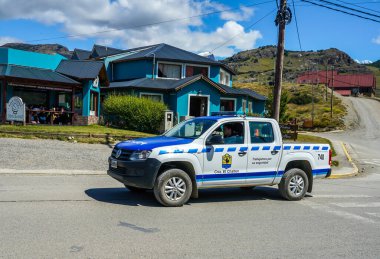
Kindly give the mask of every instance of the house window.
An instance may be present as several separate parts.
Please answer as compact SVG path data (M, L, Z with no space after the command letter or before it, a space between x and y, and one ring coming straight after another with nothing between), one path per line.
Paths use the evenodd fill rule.
M246 100L243 99L242 102L242 110L244 114L246 111Z
M248 102L248 112L251 113L253 112L252 106L252 102Z
M190 77L196 75L200 75L200 74L206 77L208 77L208 67L194 66L188 66L187 64L186 69L186 77Z
M140 98L145 98L158 102L163 102L163 98L162 94L148 93L140 93Z
M220 83L228 86L230 85L230 74L223 70L220 70Z
M82 115L83 98L83 94L81 89L77 89L79 90L75 90L74 101L74 110L78 115Z
M235 100L233 99L221 99L220 102L220 111L235 111Z
M159 63L158 66L158 77L163 78L181 79L181 72L182 66L180 65L169 64Z

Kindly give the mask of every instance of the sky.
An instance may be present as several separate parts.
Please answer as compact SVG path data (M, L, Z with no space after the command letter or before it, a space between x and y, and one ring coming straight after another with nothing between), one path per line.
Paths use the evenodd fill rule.
M64 0L0 0L0 45L10 42L20 42L34 44L58 43L67 47L71 50L75 48L91 50L94 43L111 47L125 49L160 43L165 43L197 53L204 52L211 52L219 58L228 57L240 51L267 45L277 45L277 28L274 23L277 5L275 0L222 0L218 1L208 0ZM285 46L286 50L318 50L332 48L337 48L345 52L358 61L368 60L373 61L380 60L380 0L327 0L338 4L353 3L352 8L365 7L360 10L378 15L377 22L366 20L316 6L298 0L294 0L295 13L292 0L288 0L288 5L292 8L293 18L290 24L286 27ZM298 40L295 17L297 21L301 46Z

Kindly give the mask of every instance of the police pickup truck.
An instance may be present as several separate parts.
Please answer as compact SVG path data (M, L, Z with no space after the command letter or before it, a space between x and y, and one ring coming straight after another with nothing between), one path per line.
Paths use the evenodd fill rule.
M279 125L275 120L263 118L231 116L210 116L190 119L179 124L161 136L131 140L118 143L114 148L110 157L108 174L125 185L131 191L141 191L153 189L155 198L165 206L181 206L191 198L198 198L198 190L208 188L230 187L251 188L264 185L278 185L281 196L288 200L294 201L302 199L307 192L311 193L314 179L328 177L331 173L331 147L327 144L295 144L283 143Z

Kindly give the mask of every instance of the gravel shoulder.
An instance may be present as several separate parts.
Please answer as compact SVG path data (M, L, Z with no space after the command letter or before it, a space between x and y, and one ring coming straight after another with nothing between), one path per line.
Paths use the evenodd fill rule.
M0 138L0 169L38 170L54 169L57 170L85 170L106 171L108 165L107 161L112 149L108 145L71 143L55 140L32 140L24 139Z

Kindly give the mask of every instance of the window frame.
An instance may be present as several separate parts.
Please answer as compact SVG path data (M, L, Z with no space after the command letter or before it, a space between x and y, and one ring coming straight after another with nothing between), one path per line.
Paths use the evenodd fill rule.
M231 77L230 73L229 73L225 70L221 68L220 67L219 78L219 83L227 86L230 86L231 78ZM225 76L229 77L228 78L228 80L227 84L223 83L224 79L225 81ZM222 74L226 75L222 77Z
M220 100L220 105L219 109L221 112L221 101L224 100L233 100L234 102L234 108L233 112L236 112L237 110L237 98L231 98L225 97L221 97Z
M247 100L246 99L242 99L242 112L245 113L246 113L247 105Z
M143 98L144 95L149 96L160 96L160 102L164 102L163 94L158 93L144 92L140 92L139 95L140 98Z
M182 63L170 62L163 62L159 61L157 62L156 73L156 78L162 79L175 80L183 79L184 78L183 71L183 65ZM180 67L180 77L178 78L162 77L160 77L158 73L159 71L159 66L160 64L167 65L181 66Z
M200 67L205 67L209 70L208 71L207 77L210 78L210 69L211 69L209 65L203 65L197 64L188 63L184 64L184 73L182 78L186 78L186 72L187 66Z

